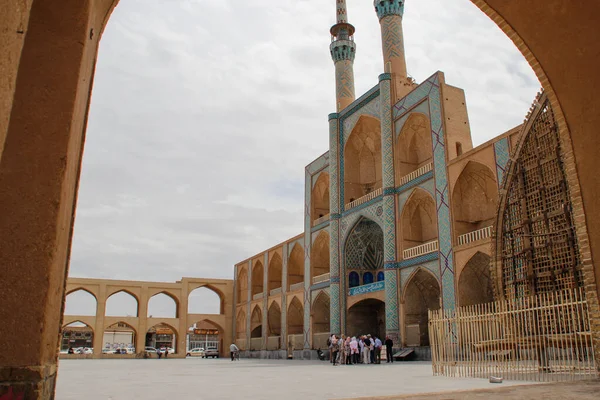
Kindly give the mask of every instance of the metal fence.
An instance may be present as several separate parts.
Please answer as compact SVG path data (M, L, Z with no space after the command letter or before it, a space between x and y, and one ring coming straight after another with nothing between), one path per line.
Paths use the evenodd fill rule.
M434 375L488 378L492 376L513 380L541 381L545 382L590 379L597 378L587 302L582 289L573 289L516 299L502 300L490 303L458 308L454 310L429 310L429 331Z

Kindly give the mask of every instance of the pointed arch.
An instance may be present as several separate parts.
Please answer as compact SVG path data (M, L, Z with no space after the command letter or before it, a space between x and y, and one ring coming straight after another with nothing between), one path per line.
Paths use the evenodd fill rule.
M407 281L403 291L404 307L404 317L406 333L406 346L429 346L428 321L428 310L436 310L440 308L440 284L436 277L429 271L419 266L412 274Z
M327 172L323 171L319 175L312 188L311 197L311 215L312 221L314 221L329 214L330 212L330 204L329 193L330 177Z
M493 293L492 282L490 276L490 256L482 252L477 251L465 265L460 273L458 281L458 302L461 307L492 302L493 300Z
M79 320L73 320L62 325L60 352L65 352L69 351L69 348L76 348L83 347L92 348L93 346L95 332L93 328L88 324Z
M66 295L64 315L96 316L97 312L97 298L92 292L84 288L79 288L71 291Z
M297 242L296 242L293 247L288 259L288 291L292 285L300 283L304 281L304 251L302 246Z
M146 335L146 346L149 346L157 348L164 347L169 347L173 349L176 354L181 350L176 347L177 342L177 338L179 334L177 330L172 325L165 322L160 322L148 328Z
M259 260L255 260L253 264L252 271L252 296L258 294L262 294L264 291L263 281L264 277L264 268L262 262Z
M137 330L129 324L123 321L119 321L119 322L108 324L104 327L103 338L102 343L104 347L115 348L135 348L137 337Z
M179 312L178 301L175 296L166 291L162 291L157 293L150 297L148 301L147 313L147 317L158 318L179 318Z
M344 247L345 265L348 272L354 270L377 270L383 268L383 231L377 222L365 217L360 217L347 235Z
M312 330L314 334L323 333L328 333L330 330L330 297L325 291L321 291L316 297L312 304L311 310L312 318Z
M242 309L241 308L237 315L236 320L236 338L239 339L245 339L246 337L246 314L244 310Z
M188 314L223 314L223 309L222 298L219 292L207 284L202 286L197 287L190 291L188 295Z
M106 301L105 316L128 317L139 317L139 302L136 296L127 290L123 289L114 292L107 297Z
M330 237L327 230L323 229L318 234L311 247L310 268L311 266L311 280L318 276L330 273L330 252L329 248L330 244Z
M458 236L492 225L497 212L498 192L496 180L490 168L476 161L469 161L461 172L454 186L452 194L452 203L455 235Z
M302 304L298 297L294 296L291 301L288 307L287 314L287 331L288 335L301 334L303 333L304 323L304 309Z
M280 255L276 252L272 257L269 263L268 272L268 289L269 291L283 287L282 286L282 259Z
M275 301L271 303L271 304L268 310L267 320L268 322L268 331L267 329L268 336L280 336L281 332L281 310L279 304Z
M246 268L244 266L238 273L236 284L237 296L237 304L248 302L248 296L247 292L248 288L248 273Z
M402 239L402 248L405 250L411 248L436 240L438 236L437 221L437 217L435 201L429 192L419 188L415 188L403 207L401 215Z
M261 306L256 305L253 310L251 316L251 338L257 338L262 337L262 311L260 307Z
M430 121L428 116L422 113L412 112L404 124L395 142L395 168L396 182L400 182L400 179L405 176L425 165L432 162L433 156Z
M346 204L382 187L381 128L380 121L376 118L362 114L354 127L347 140L344 147L344 202Z

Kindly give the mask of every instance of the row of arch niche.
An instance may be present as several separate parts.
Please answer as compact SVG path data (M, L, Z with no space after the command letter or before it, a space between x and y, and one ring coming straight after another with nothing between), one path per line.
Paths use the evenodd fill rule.
M371 272L372 271L351 271L348 275L348 283L350 288L369 284L376 282L385 281L385 275L383 270Z
M304 315L304 307L298 298L294 297L288 307L286 315L287 319L287 331L288 335L295 335L303 333ZM278 302L273 302L269 307L267 314L267 336L281 336L281 310ZM262 312L261 307L257 305L253 309L251 314L250 329L250 338L258 338L262 337ZM241 339L245 337L246 317L244 310L240 310L236 318L236 337Z
M117 349L132 349L133 352L138 353L143 349L136 349L137 337L137 333L135 328L123 321L119 321L105 328L102 333L103 336L102 345L103 352L111 352ZM93 348L95 329L81 321L73 321L63 325L60 352L68 352L70 348L77 348L82 347ZM146 333L145 346L156 347L168 347L174 349L175 354L177 351L176 345L177 339L177 331L169 325L162 323L149 327Z
M287 291L293 285L304 281L304 255L302 246L296 243L293 247L288 260L288 284ZM282 287L282 260L279 254L275 253L272 257L269 263L268 274L268 290L271 291ZM254 261L252 270L251 295L264 293L264 268L263 263L259 260ZM237 277L237 295L238 303L246 302L247 297L248 283L248 273L246 268L242 268ZM327 249L327 257L328 255L328 247Z
M223 328L214 322L207 320L203 320L195 323L188 328L187 339L187 351L197 348L210 349L218 350L220 352L229 350L228 346L225 346L224 342L224 335Z
M221 297L214 291L206 287L200 287L189 293L188 300L188 314L223 314ZM108 297L106 301L105 316L120 317L139 317L139 304L137 299L131 294L125 291L118 291ZM69 293L66 298L65 310L64 315L96 316L97 312L97 300L93 294L84 289L78 289ZM150 298L148 302L148 310L147 317L172 318L178 318L178 305L176 299L165 293L158 293Z

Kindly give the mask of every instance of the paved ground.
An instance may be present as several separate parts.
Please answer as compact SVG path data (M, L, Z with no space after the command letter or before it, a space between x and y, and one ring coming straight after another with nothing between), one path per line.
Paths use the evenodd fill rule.
M82 399L92 400L171 399L185 400L190 399L214 400L221 399L286 400L331 399L382 396L490 388L498 388L499 384L491 384L482 379L449 378L432 376L430 363L418 362L374 365L342 366L333 367L329 362L280 360L243 360L235 363L225 359L206 359L138 360L60 360L56 398L61 400ZM520 382L504 382L501 387L524 383ZM456 397L425 397L449 399Z

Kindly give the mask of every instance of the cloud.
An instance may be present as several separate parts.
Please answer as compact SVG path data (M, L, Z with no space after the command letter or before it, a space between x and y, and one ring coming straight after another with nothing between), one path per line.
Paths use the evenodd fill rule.
M174 1L126 0L117 6L102 37L92 99L77 210L70 276L146 280L174 281L184 276L232 278L234 264L303 231L304 167L328 148L327 115L335 110L333 65L329 53L329 28L335 21L335 0L266 1L184 0ZM448 84L465 88L474 143L481 143L521 123L539 85L531 69L509 39L468 0L408 0L405 7L404 28L408 70L420 82L438 70L444 70ZM383 69L379 24L370 0L348 0L349 19L356 27L357 55L355 65L357 97L375 85Z

